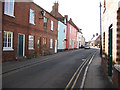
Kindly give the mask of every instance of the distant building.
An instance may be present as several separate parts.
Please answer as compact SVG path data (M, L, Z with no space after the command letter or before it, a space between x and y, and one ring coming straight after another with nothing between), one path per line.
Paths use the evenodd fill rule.
M100 47L100 35L98 36L96 36L91 39L90 44L91 47Z
M82 34L81 41L81 47L84 47L85 45L85 39Z
M68 15L62 16L59 12L59 3L57 2L55 2L52 8L51 14L57 18L59 22L58 23L59 28L58 37L58 50L71 49L79 48L81 45L81 36L82 32L80 30L73 22L71 18L70 19L69 21L68 19ZM65 36L65 32L66 34L66 39ZM65 47L66 44L66 49Z
M77 34L77 48L80 48L81 47L81 43L82 35L81 29L78 29Z

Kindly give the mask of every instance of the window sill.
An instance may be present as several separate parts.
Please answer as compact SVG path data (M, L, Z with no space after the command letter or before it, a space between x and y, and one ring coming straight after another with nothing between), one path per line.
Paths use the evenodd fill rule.
M3 51L14 51L14 49L3 49Z
M29 48L29 50L36 50L33 48Z
M5 13L4 12L5 15L15 18L15 16Z
M32 25L36 25L35 24L28 22Z

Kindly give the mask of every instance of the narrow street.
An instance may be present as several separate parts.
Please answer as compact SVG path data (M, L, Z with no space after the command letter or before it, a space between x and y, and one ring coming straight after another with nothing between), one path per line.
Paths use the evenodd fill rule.
M81 50L76 50L68 52L64 52L66 53L64 55L60 55L56 57L52 58L48 58L48 60L47 61L36 64L20 69L3 74L3 88L80 88L84 74L85 68L90 59L94 54L98 53L99 49L79 49Z

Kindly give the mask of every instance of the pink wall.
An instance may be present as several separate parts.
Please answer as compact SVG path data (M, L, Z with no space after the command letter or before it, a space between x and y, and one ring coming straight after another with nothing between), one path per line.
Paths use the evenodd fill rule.
M71 24L67 23L67 36L66 34L67 41L66 48L68 49L72 49L76 48L77 44L77 29L72 26ZM71 28L71 33L70 30L70 26Z

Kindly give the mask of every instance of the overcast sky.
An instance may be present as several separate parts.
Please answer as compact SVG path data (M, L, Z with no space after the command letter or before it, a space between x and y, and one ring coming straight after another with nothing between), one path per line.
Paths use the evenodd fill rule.
M87 41L91 40L91 39L93 35L93 34L100 33L99 24L100 20L99 16L100 18L100 7L99 9L100 0L34 0L35 4L36 3L42 7L49 12L52 10L52 7L55 1L58 1L59 3L59 11L64 17L64 15L68 15L69 18L72 18L73 22L80 28L81 28L84 36L86 40Z

